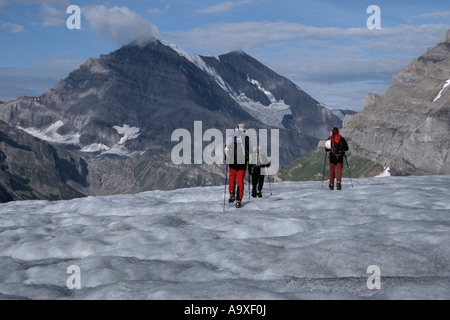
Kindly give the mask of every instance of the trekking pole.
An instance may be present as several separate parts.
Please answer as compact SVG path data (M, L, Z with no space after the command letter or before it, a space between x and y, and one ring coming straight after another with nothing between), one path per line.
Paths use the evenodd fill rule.
M250 174L250 169L248 169L248 192L249 202L250 200L250 194L251 190L250 183L251 185L250 177L251 179Z
M225 163L226 170L225 177L225 182L224 199L223 212L225 212L226 204L226 198L227 184L228 168L227 164Z
M352 178L348 162L347 157L344 153L344 158L345 158L349 174L351 182L352 188L354 188L353 185Z
M326 168L326 164L327 152L325 152L324 164L323 169L322 184L322 189L324 188L325 172Z
M270 195L272 196L272 192L271 185L270 176L268 176L268 180L269 184Z

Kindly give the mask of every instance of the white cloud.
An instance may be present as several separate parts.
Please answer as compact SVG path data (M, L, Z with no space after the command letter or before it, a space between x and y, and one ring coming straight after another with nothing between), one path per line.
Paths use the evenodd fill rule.
M196 13L203 14L218 14L230 11L237 7L247 4L252 3L252 0L241 0L243 1L239 1L235 2L231 1L222 2L218 4L204 9L198 10L197 9Z
M69 0L9 0L9 2L14 3L26 4L31 5L42 5L44 4L48 5L67 6L71 3L70 2Z
M108 36L108 37L119 45L123 45L136 40L139 43L144 43L153 39L159 36L159 32L156 26L151 23L140 16L135 12L125 7L120 7L106 8L105 6L91 5L82 8L82 14L86 19L91 29L100 34Z
M244 50L275 71L296 83L315 98L332 107L345 108L356 110L362 109L367 93L372 92L383 94L392 83L392 76L410 63L412 59L424 54L427 49L439 43L450 27L449 25L403 25L377 30L369 30L365 28L326 28L314 27L288 22L264 22L247 22L210 25L185 32L171 33L166 35L175 37L172 41L189 50L201 51L207 54L221 54L234 50Z
M0 7L3 5L21 4L22 5L34 5L38 6L47 5L53 5L62 7L66 7L70 5L70 1L68 0L0 0Z
M406 52L417 54L425 47L435 44L435 39L441 39L446 32L450 25L423 25L419 26L403 25L390 28L383 28L379 30L370 30L366 28L348 28L330 27L326 28L314 27L288 22L275 22L264 21L260 22L245 22L207 25L201 28L197 28L184 32L171 32L166 34L179 39L178 44L186 43L196 48L219 52L241 49L246 50L267 47L275 43L288 42L298 40L341 41L345 39L359 46L364 45L364 47L379 50Z
M65 10L61 10L61 8L56 8L44 3L41 7L39 13L42 19L42 25L47 27L50 26L61 26L66 24L66 12Z
M437 12L427 13L420 15L420 17L427 18L436 18L449 17L450 15L450 11L447 11L443 12Z
M148 10L148 12L152 15L157 15L162 14L170 10L171 8L171 6L170 5L166 5L164 8L153 8Z
M333 108L351 109L357 111L362 110L367 93L375 93L382 94L388 89L392 82L392 75L411 62L412 58L401 55L390 55L375 57L366 55L363 51L344 47L335 46L319 51L292 52L284 58L275 58L254 56L261 62L298 85L314 98Z
M65 8L70 5L69 0L46 0L42 1L34 0L0 0L0 8L3 6L16 4L28 6L39 6L40 8L36 12L35 16L42 20L42 25L47 27L50 26L58 26L65 25L66 21L66 12ZM33 22L32 25L40 24L41 23ZM17 32L22 32L20 31L14 31ZM16 30L16 27L13 28Z
M11 33L20 33L24 31L25 31L25 29L22 25L11 23L3 23L2 26L2 28L8 29Z

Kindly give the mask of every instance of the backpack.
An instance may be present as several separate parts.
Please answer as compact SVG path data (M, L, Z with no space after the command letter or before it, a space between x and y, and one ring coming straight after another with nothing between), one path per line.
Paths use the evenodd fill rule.
M270 162L264 150L261 146L256 146L258 147L254 148L252 153L250 154L249 163L257 167L267 167L271 163Z
M342 137L338 134L330 137L331 144L332 148L331 149L331 153L336 156L339 156L344 155L344 147L342 139Z
M248 143L248 137L242 132L235 132L232 138L232 142L226 147L226 158L229 164L239 164L243 165L248 163L248 158L249 156L247 151L246 153L246 148L245 144Z

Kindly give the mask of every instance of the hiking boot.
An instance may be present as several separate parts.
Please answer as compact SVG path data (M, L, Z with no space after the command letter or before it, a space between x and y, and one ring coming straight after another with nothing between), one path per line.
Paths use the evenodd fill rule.
M337 190L342 190L342 187L340 182L338 182L337 185Z
M229 199L229 203L234 203L236 199L234 194L231 194Z
M252 192L251 196L254 198L258 197L257 196L257 193L256 192Z
M329 188L330 190L334 190L334 185L333 184L329 184Z
M258 198L262 198L262 194L261 191L258 190L257 192L257 196Z
M236 208L240 208L241 206L241 201L238 200L236 203Z

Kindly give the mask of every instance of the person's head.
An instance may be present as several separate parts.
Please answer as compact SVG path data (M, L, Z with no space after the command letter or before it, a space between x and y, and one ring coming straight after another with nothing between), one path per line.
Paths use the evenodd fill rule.
M239 131L244 132L246 132L245 125L243 124L238 124L236 129Z
M335 126L332 130L333 135L335 135L339 134L339 129L336 127Z

